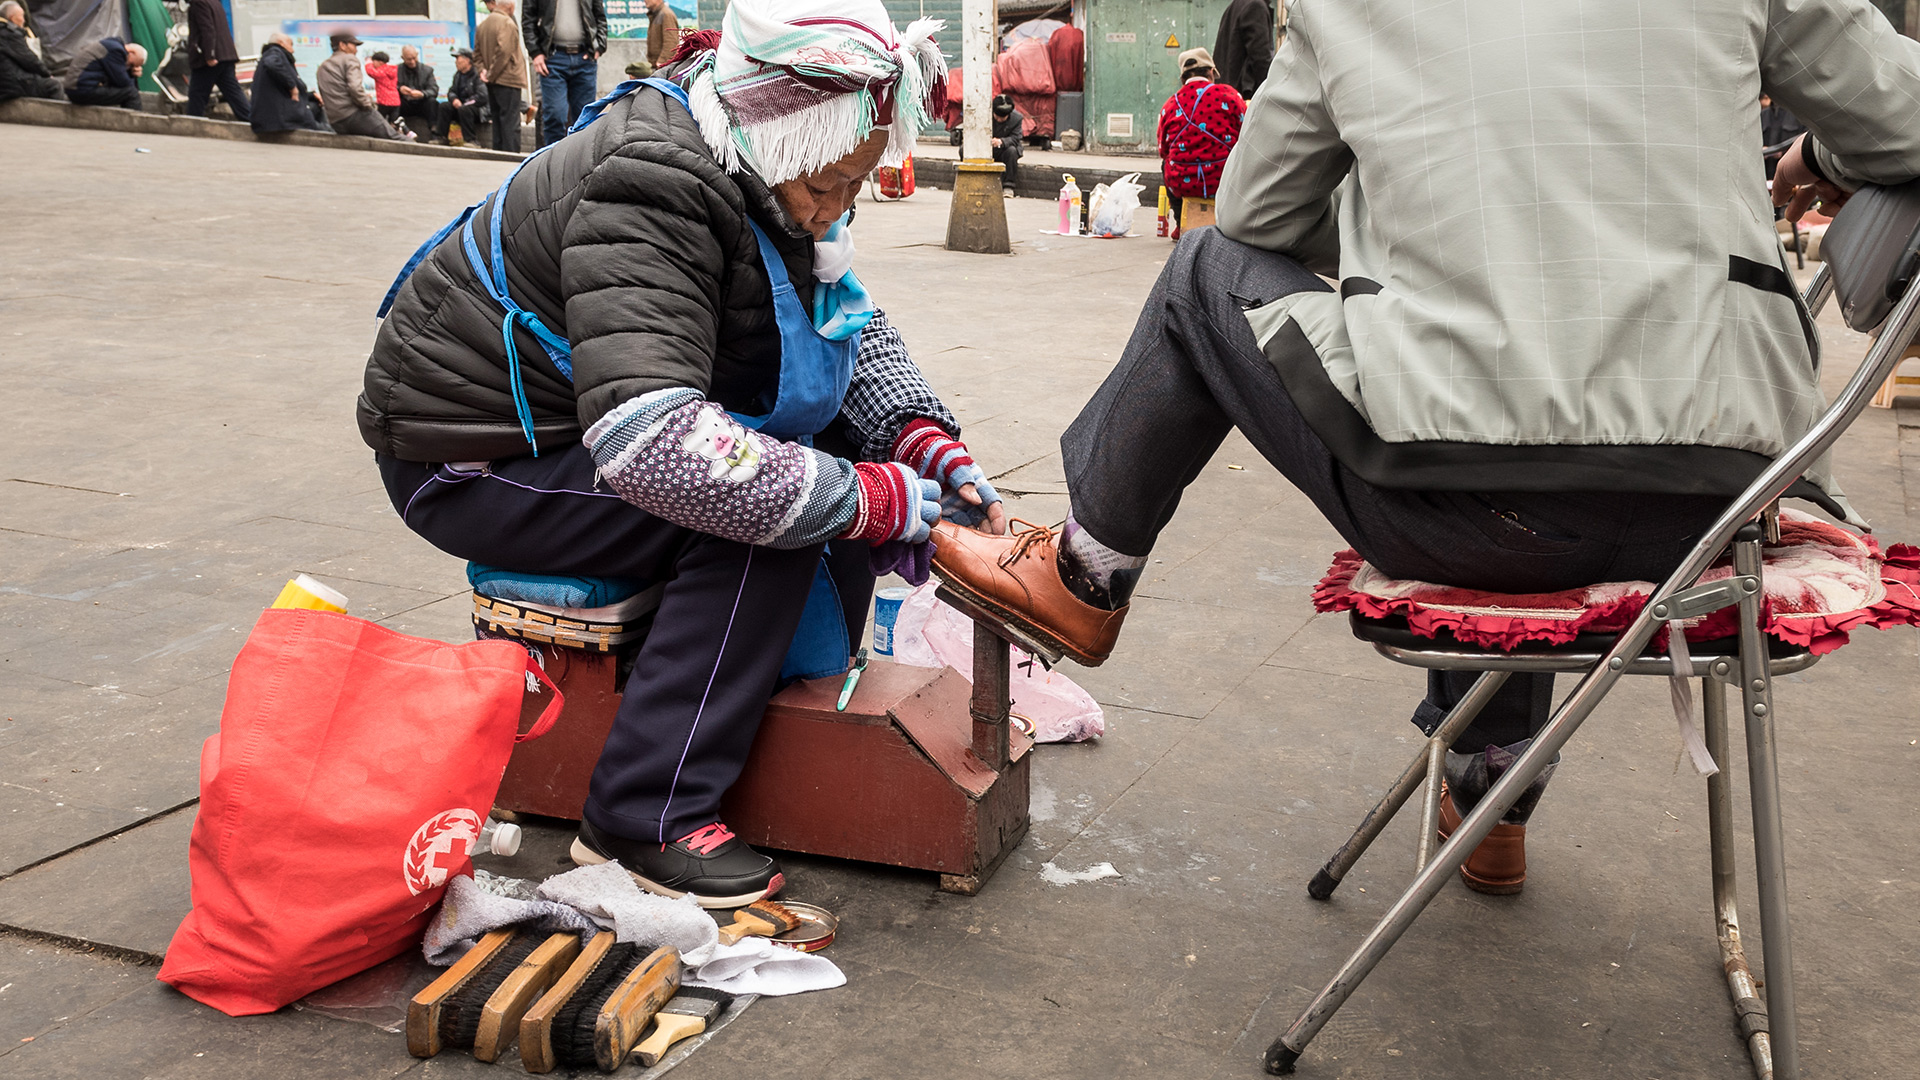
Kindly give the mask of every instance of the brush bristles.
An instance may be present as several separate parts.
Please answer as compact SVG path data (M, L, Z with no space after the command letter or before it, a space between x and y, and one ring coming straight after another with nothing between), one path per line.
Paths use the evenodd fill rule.
M442 1003L438 1027L443 1047L455 1049L471 1049L475 1044L485 1002L544 939L543 935L523 932L503 946L460 988Z
M608 950L554 1017L550 1035L554 1059L565 1066L583 1066L596 1064L594 1041L596 1021L601 1009L611 997L618 984L644 960L647 954L634 943L619 943Z
M745 908L745 912L773 925L775 934L797 928L803 920L789 908L779 902L770 900L760 900Z
M716 989L682 986L675 995L659 1012L663 1015L682 1015L716 1017L732 1003L733 995Z

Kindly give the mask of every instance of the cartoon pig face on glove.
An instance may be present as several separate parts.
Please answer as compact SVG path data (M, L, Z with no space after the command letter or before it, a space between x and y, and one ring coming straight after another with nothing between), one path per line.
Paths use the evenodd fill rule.
M691 430L681 444L684 451L710 460L710 478L738 484L753 478L758 471L763 451L758 437L714 409L702 407Z

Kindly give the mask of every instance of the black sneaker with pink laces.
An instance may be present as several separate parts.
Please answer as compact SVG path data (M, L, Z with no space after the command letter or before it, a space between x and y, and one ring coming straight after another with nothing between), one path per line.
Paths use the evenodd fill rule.
M725 824L715 821L666 844L629 839L604 832L583 819L570 853L574 863L585 866L616 860L646 890L675 898L691 893L702 908L738 908L775 894L784 886L784 877L776 861L744 844Z

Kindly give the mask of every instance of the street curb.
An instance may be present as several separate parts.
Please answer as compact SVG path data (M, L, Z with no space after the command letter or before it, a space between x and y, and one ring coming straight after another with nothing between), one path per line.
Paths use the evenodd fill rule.
M294 131L264 135L255 134L248 124L179 115L163 115L111 107L87 106L41 99L18 98L0 103L0 122L28 125L192 137L464 159L517 162L525 155L468 147L450 147L311 131Z

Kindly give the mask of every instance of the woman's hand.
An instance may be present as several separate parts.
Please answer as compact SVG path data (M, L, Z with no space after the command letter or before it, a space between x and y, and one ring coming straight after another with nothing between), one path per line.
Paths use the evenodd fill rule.
M939 425L921 418L907 425L895 442L893 456L895 460L912 468L922 477L938 483L942 491L940 500L943 518L998 535L1007 533L1007 515L1001 499L963 443L951 437Z

